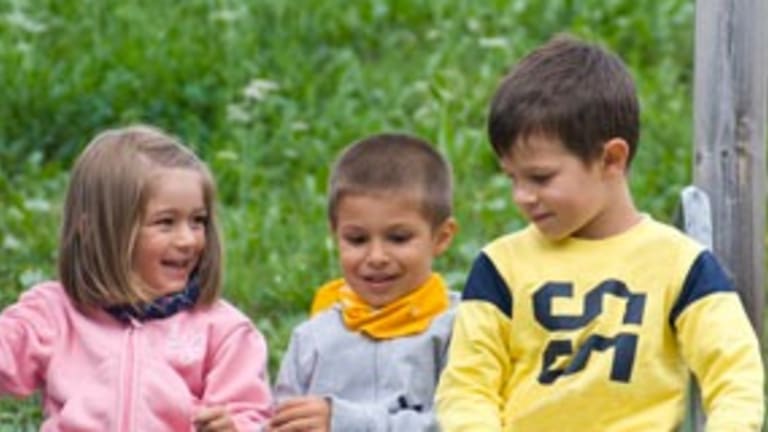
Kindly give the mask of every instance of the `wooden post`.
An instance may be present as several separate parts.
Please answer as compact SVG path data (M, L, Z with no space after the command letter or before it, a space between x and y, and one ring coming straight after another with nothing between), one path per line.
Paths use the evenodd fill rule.
M765 136L768 71L766 44L766 0L698 0L696 7L694 105L695 128L694 181L711 198L714 230L713 250L732 273L735 283L750 319L758 335L762 335L763 327L765 254L765 151Z
M694 98L694 183L706 192L711 199L713 226L713 250L730 271L755 331L762 341L763 325L765 260L765 207L766 203L765 142L766 108L768 77L765 24L767 7L765 0L698 0L696 4ZM700 406L700 396L695 386L692 392L691 429L703 432L704 417Z

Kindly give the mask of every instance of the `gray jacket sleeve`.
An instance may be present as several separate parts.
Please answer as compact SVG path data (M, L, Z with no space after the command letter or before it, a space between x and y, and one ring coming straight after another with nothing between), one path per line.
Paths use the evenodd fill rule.
M291 337L288 348L284 354L275 384L274 393L275 398L278 403L290 398L305 395L308 390L310 378L314 372L313 350L307 346L307 340L304 340L298 332L294 331Z

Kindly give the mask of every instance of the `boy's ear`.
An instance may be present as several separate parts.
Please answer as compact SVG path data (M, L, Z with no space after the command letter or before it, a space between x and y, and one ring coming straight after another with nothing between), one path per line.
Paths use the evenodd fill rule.
M603 171L607 174L614 174L625 175L626 171L629 154L629 145L623 138L612 138L604 143L601 161L603 167Z
M437 256L443 253L449 246L458 229L458 224L453 217L449 217L439 226L435 230L434 235L433 256Z

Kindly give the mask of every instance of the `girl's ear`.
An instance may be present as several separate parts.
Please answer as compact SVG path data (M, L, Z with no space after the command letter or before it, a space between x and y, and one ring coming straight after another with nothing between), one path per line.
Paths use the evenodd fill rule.
M434 230L433 256L437 256L443 253L448 248L458 229L458 224L453 217L449 217Z
M629 145L623 138L612 138L604 143L603 147L603 151L601 159L601 164L605 173L611 175L625 175L627 171L627 164L629 156Z

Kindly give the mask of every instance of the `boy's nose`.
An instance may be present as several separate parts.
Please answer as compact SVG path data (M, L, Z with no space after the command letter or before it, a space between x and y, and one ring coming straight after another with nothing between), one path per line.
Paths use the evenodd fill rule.
M375 241L371 245L368 255L368 260L370 264L375 266L385 264L388 260L388 256L384 246L381 242Z
M537 198L535 193L528 187L515 186L512 193L514 202L521 206L528 205L536 202Z

